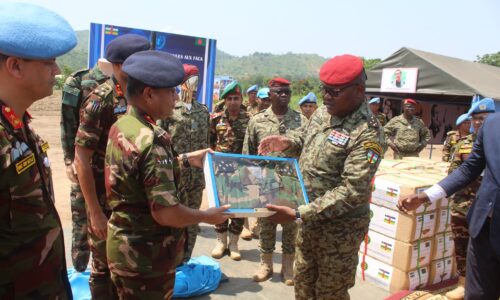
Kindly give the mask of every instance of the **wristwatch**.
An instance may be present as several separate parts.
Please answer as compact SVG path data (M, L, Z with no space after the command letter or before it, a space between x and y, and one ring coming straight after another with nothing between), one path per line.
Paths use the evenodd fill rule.
M190 168L190 165L187 154L185 153L184 153L181 155L183 167L186 168Z
M295 209L295 218L296 216L295 222L298 224L302 224L303 220L302 222L300 211L297 209Z

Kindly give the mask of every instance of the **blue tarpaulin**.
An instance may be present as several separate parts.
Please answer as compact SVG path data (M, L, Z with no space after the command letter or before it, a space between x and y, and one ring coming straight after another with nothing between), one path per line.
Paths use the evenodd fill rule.
M174 289L174 298L184 298L196 296L208 293L216 290L220 282L222 275L219 264L210 258L205 256L201 256L199 257L193 258L187 263L177 268ZM90 275L90 270L88 269L84 272L78 272L71 268L68 271L68 276L71 286L73 294L73 298L76 300L90 300L91 298L88 280Z

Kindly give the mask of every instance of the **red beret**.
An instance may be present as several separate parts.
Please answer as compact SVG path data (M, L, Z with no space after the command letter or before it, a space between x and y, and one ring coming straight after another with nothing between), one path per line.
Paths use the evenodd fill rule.
M409 98L406 99L405 98L403 104L411 104L416 106L417 104L418 103L414 100Z
M194 65L187 64L183 64L184 72L185 72L184 81L188 79L189 77L199 75L199 69Z
M362 72L364 67L363 62L359 57L347 54L344 55L336 56L324 63L321 68L319 74L320 80L324 83L328 85L342 85L347 84L351 82L359 76Z
M287 79L279 77L277 77L272 79L271 79L268 84L269 87L282 86L288 86L290 85L290 81L287 80Z

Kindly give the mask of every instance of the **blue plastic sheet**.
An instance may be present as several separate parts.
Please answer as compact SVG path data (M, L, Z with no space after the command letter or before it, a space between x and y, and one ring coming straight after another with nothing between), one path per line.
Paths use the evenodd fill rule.
M196 296L212 292L218 288L222 275L219 264L207 256L201 256L199 257L193 258L187 263L177 268L174 289L174 298L184 298ZM91 300L89 285L90 270L88 269L84 272L80 273L71 268L68 271L68 276L71 286L74 300Z

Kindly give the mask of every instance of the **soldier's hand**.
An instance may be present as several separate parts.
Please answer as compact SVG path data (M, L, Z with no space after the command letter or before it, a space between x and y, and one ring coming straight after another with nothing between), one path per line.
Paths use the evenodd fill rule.
M270 221L274 223L283 224L289 223L295 221L296 217L296 215L295 210L289 207L283 206L278 206L270 204L266 204L266 208L277 213L267 218Z
M291 142L289 138L283 136L277 135L273 135L265 138L261 140L261 141L258 148L258 154L263 155L265 155L271 152L280 152L285 150L289 147Z
M399 151L397 147L394 143L390 142L389 145L389 146L395 153L399 153Z
M411 196L404 199L400 199L398 204L398 208L402 211L406 213L407 213L416 209L421 205L425 203L431 202L425 193L419 193L421 194L416 195L418 194L411 195Z
M68 179L73 183L78 183L77 175L76 170L73 163L71 164L66 166L66 174Z
M188 153L187 154L188 159L191 167L203 168L203 162L206 155L206 153L214 153L213 149L207 148L205 149L199 150Z
M90 213L90 229L98 238L103 239L103 240L107 238L107 222L108 220L105 214L101 211L93 213Z
M223 205L225 206L210 208L205 211L204 210L205 215L202 222L214 225L220 224L226 221L229 217L228 215L224 214L225 211L230 208L230 205Z

